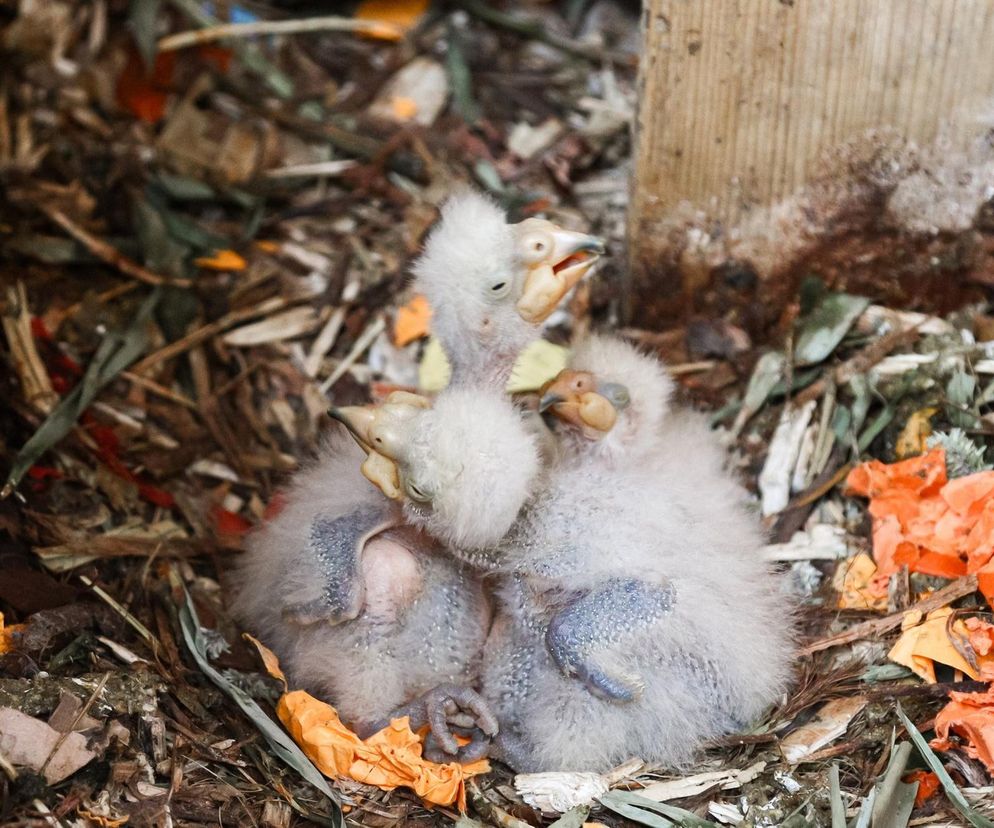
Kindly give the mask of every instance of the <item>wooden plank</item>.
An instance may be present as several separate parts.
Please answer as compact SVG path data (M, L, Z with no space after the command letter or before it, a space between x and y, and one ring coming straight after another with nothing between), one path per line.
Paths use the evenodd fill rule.
M826 167L827 154L869 130L888 130L925 146L941 138L955 151L976 138L978 113L994 110L994 2L984 0L645 0L639 112L636 125L636 163L630 221L633 263L659 255L666 242L660 236L678 215L698 211L702 226L734 227L760 208L790 196Z

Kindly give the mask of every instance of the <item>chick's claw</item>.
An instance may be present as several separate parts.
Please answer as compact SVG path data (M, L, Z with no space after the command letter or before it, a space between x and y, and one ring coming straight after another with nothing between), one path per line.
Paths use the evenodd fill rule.
M449 684L443 684L429 691L406 707L405 713L410 716L412 730L417 730L427 724L431 730L425 746L425 756L432 761L443 762L469 762L483 757L487 753L490 742L498 730L497 720L487 703L477 692L470 688ZM460 746L457 735L470 738L469 744Z

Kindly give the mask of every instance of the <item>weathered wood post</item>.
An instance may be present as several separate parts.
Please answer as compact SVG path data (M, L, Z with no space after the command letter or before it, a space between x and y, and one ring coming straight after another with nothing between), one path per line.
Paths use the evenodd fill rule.
M840 224L872 202L893 213L891 198L900 198L908 214L916 191L906 180L923 171L942 180L972 175L972 183L934 196L959 200L964 211L974 210L994 192L991 148L994 123L994 2L984 0L645 0L639 112L635 128L636 158L629 222L633 296L638 315L672 311L675 301L686 304L727 258L745 261L762 278L774 278L826 240ZM963 230L938 220L920 227L898 215L897 224L909 230Z

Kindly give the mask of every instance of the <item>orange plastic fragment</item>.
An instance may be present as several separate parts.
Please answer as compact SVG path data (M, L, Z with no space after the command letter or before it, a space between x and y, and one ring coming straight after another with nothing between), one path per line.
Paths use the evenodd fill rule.
M247 268L247 262L243 257L234 251L230 250L221 250L209 257L203 257L195 259L195 264L206 269L224 271L241 271Z
M847 483L851 492L870 498L869 511L873 518L873 555L880 574L889 576L906 564L910 571L947 578L956 578L968 574L977 574L981 591L994 607L994 471L985 471L947 481L943 449L935 449L923 455L889 465L874 460L860 465L850 473Z
M936 737L930 744L934 749L947 750L954 747L961 747L970 757L978 759L984 764L990 773L994 774L994 688L982 693L971 693L949 692L950 701L937 715L934 726ZM965 744L960 745L950 739L950 734L954 734L965 740Z
M401 786L413 789L427 804L448 805L456 803L461 811L466 811L465 779L490 771L489 762L482 760L464 765L455 762L442 764L431 762L422 757L422 739L411 730L408 717L392 720L388 726L364 740L343 724L334 708L302 690L284 692L277 705L277 715L292 737L320 771L330 777L346 777L389 791ZM251 636L244 635L257 648L269 673L280 680L286 689L287 683L275 654Z
M915 808L919 808L936 794L940 787L940 782L937 775L930 771L919 769L905 775L902 779L903 782L908 783L918 782L918 787L915 798Z
M426 298L418 293L409 302L397 310L394 325L394 341L397 347L403 347L410 343L427 335L430 331L430 322L432 315L432 310Z
M387 40L399 40L402 34L407 32L415 26L427 11L429 0L362 0L354 14L356 19L384 24L383 28L365 33L369 36Z

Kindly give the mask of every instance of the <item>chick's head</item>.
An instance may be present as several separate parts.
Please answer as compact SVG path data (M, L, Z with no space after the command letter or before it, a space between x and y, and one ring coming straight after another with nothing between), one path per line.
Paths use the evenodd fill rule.
M502 388L520 351L537 335L538 328L568 291L589 269L603 249L601 242L592 236L564 230L543 219L528 219L518 224L509 224L502 210L491 199L470 190L451 197L442 207L440 220L429 235L423 253L414 266L415 289L426 297L433 310L432 327L452 363L454 385L467 381Z
M612 337L590 336L576 349L567 368L543 388L540 407L547 421L561 436L561 441L566 448L581 452L594 452L613 457L633 456L650 448L669 410L672 382L661 362Z
M530 493L538 471L538 450L534 439L509 401L498 394L479 389L453 388L441 394L432 404L415 395L391 396L383 405L335 409L332 415L345 424L368 454L362 472L388 496L402 502L406 519L450 546L475 549L492 546L508 532Z

